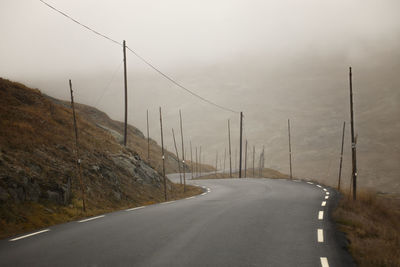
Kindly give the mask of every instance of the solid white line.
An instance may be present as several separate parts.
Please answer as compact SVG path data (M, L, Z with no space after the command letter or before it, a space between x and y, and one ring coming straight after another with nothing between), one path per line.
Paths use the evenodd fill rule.
M324 242L323 233L323 229L319 229L317 230L318 242Z
M322 201L321 207L322 206L326 206L326 201Z
M50 229L47 229L43 230L29 234L15 238L8 240L11 241L15 241L25 238L35 235L46 232L50 231Z
M329 195L331 193L327 192L326 191L326 195Z
M323 220L324 211L319 211L318 218L319 220Z
M327 191L327 189L323 188L324 191Z
M320 257L321 265L323 267L329 267L328 260L326 257Z
M309 184L314 184L311 182L306 182Z
M320 188L321 188L321 185L315 185Z
M330 197L327 195L326 194L325 199L328 199Z
M167 202L163 202L159 204L169 204L174 202L176 201L169 201Z
M137 207L124 210L126 211L131 211L144 208L144 206L139 206L141 207Z
M77 222L81 223L97 219L104 217L105 217L105 215L102 215L98 216L82 220L81 220Z
M194 199L196 197L193 196L191 197L185 198L188 199Z

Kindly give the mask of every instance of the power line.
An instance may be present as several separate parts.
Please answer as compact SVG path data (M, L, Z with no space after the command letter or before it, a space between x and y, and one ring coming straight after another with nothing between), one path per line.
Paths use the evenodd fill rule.
M229 108L220 105L207 99L192 91L175 80L160 70L136 52L127 46L126 46L128 50L134 54L138 58L147 65L173 84L187 92L203 101L216 107L233 113L239 113L239 112ZM93 29L83 24L77 20L73 18L64 12L58 9L53 6L42 0L38 0L50 8L55 11L79 25L94 33L95 34L121 46L123 44Z

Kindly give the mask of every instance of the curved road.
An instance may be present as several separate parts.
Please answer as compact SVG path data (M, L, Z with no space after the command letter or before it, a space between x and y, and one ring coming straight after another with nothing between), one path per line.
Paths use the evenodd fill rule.
M245 179L204 180L188 181L206 188L204 194L191 198L111 213L79 222L72 222L48 228L29 236L24 235L0 241L0 266L354 266L352 259L342 247L343 239L335 230L329 214L336 200L336 191L303 181L295 181L271 179Z

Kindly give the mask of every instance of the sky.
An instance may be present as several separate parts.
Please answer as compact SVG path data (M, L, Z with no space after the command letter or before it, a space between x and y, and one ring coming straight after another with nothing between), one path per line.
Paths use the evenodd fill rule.
M197 94L227 108L244 112L245 136L249 141L249 146L256 146L257 154L265 145L267 166L287 172L287 118L292 120L295 159L294 168L299 176L306 177L318 175L330 179L336 175L334 164L343 121L348 121L348 67L353 66L356 93L355 107L360 119L360 142L365 143L364 166L370 180L387 174L380 170L393 168L400 155L397 138L399 107L400 35L399 0L330 1L312 0L248 1L242 0L220 1L155 0L145 1L76 1L47 0L47 2L88 26L120 42L125 39L128 46L165 73ZM122 47L98 36L69 20L37 0L1 0L0 5L0 76L34 87L51 96L67 100L69 96L68 79L72 79L77 102L95 106L104 111L114 119L123 120L123 80ZM159 142L158 107L162 106L165 118L167 147L172 151L172 137L169 128L179 129L178 110L183 112L186 142L191 141L194 147L201 146L208 163L215 162L216 150L222 156L227 146L227 119L231 120L233 141L238 144L239 115L216 108L179 89L138 59L131 53L127 53L128 72L129 122L143 131L146 127L146 110L149 109L151 137ZM389 156L394 159L375 171L368 167L375 160ZM378 125L386 129L385 134L374 132ZM395 169L396 176L400 171Z

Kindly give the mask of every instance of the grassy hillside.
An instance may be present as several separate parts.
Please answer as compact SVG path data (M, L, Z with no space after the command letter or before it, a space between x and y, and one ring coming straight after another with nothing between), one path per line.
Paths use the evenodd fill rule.
M86 106L78 105L77 123L79 130L79 146L83 181L86 198L87 213L82 213L81 189L77 177L74 153L75 149L72 114L71 108L65 103L49 98L36 89L30 89L21 84L0 78L0 238L36 228L117 209L164 201L162 178L159 173L159 161L155 160L149 164L142 160L143 150L143 136L135 127L129 126L129 144L125 149L111 131L105 127L118 129L122 123L109 120L105 114ZM168 181L167 185L169 200L183 197L182 187ZM173 158L171 154L167 165L170 172L174 171L173 166ZM190 187L186 195L200 193L200 189ZM153 140L152 147L155 156L158 146ZM156 166L155 171L151 165Z

